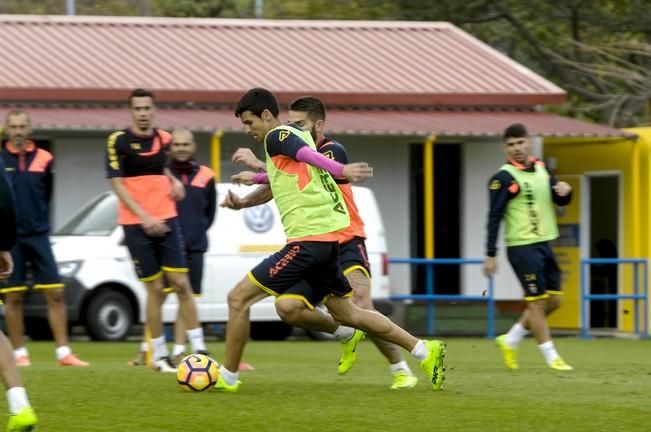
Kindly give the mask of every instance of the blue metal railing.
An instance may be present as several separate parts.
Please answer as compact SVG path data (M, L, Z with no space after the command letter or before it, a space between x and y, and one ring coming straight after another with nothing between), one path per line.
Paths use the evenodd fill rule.
M427 335L433 335L435 326L435 301L478 301L487 303L487 325L486 338L493 338L495 330L495 313L494 282L492 277L488 278L488 285L485 295L441 294L436 294L435 288L434 267L438 265L483 265L484 259L442 258L429 259L425 258L389 258L388 263L395 264L425 265L425 294L397 295L389 297L392 300L408 300L423 301L427 303L426 312Z
M609 258L592 258L581 260L581 306L580 310L581 326L581 338L589 338L590 320L590 301L625 300L634 300L634 329L635 333L645 338L649 336L649 322L648 311L649 307L648 276L648 263L647 259L643 259L631 258L627 259ZM588 285L590 279L588 275L588 267L593 264L633 264L633 294L590 294ZM640 333L640 311L639 309L640 301L644 301L644 310L643 314L644 324L644 330ZM643 289L640 293L640 277L639 272L641 266L643 270L643 275L642 277Z

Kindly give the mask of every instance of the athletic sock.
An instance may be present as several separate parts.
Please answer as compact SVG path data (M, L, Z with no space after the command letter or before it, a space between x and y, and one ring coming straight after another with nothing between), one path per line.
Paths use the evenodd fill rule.
M166 344L165 338L164 334L159 337L151 340L153 352L153 357L155 361L163 357L167 357L169 354Z
M395 374L399 372L403 372L412 375L412 372L407 363L404 359L402 361L390 365L390 370L392 374Z
M67 346L58 346L55 351L57 360L60 360L71 354L71 349Z
M14 358L16 359L20 357L28 357L29 355L28 351L25 346L20 348L14 350Z
M555 360L560 357L556 350L552 341L551 340L538 345L538 347L543 355L547 364L549 365Z
M185 351L185 345L183 344L174 344L172 352L172 356L175 357L176 357L184 353Z
M149 349L149 343L145 341L142 341L140 345L140 352L146 353Z
M227 384L231 386L236 384L238 380L239 376L239 372L232 372L228 370L222 365L219 368L220 373L222 377L226 383Z
M18 414L23 408L31 406L30 404L24 387L12 387L6 391L6 395L8 403L9 412L14 415Z
M354 336L355 329L351 327L343 326L339 326L332 335L338 340L341 341L346 341L352 338L353 334Z
M192 352L205 351L206 347L204 339L203 328L199 326L198 328L192 329L186 331L189 341L191 345Z
M421 361L425 360L428 356L429 354L429 350L428 348L424 343L420 338L412 350L411 353L417 360Z
M523 339L529 332L525 327L520 324L520 322L516 322L511 328L506 335L506 343L509 347L513 348L517 348Z

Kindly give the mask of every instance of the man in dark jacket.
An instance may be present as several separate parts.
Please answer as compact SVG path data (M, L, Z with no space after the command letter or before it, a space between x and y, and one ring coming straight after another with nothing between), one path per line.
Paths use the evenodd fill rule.
M81 360L72 353L68 343L68 326L63 284L60 278L49 239L49 205L52 189L52 155L44 149L39 148L29 138L31 131L31 123L29 115L25 111L14 110L9 112L6 118L6 130L9 140L0 154L5 165L4 172L8 175L14 195L16 208L16 227L17 235L16 244L11 251L15 267L13 274L0 289L5 301L5 316L8 333L14 349L14 355L17 366L27 366L31 364L28 352L23 340L24 327L23 318L23 298L28 289L27 282L27 262L31 263L34 290L44 293L47 301L48 319L56 345L56 358L61 366L89 366L87 362Z

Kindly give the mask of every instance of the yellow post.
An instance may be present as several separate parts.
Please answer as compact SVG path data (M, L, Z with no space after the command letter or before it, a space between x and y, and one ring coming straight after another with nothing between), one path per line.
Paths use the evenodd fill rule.
M641 210L640 201L643 199L640 193L641 188L640 169L640 150L639 139L633 139L632 142L631 193L632 199L631 218L633 235L632 254L633 258L642 258L641 249L641 216L640 214ZM632 326L635 322L640 322L640 330L646 327L649 323L643 321L645 316L645 307L648 311L649 304L640 302L640 306L634 310ZM626 310L633 310L635 302L631 301L624 302ZM642 284L644 283L641 279L638 283ZM639 290L642 292L643 288Z
M436 135L430 135L425 141L423 147L423 166L424 218L425 252L425 258L434 258L435 252L434 207L434 146L436 139Z
M638 139L633 139L632 144L633 148L631 176L632 182L631 194L632 198L632 230L634 234L633 237L633 258L641 258L640 236L641 223L640 206L639 202L643 199L640 194L641 187L640 186L640 147Z
M211 138L211 165L215 175L215 182L221 182L221 139L223 135L223 129L216 129Z

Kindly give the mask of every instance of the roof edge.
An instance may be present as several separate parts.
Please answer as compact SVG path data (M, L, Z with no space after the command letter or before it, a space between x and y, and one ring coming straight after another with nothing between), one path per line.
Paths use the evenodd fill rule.
M495 93L478 95L466 93L451 93L429 94L402 93L398 94L382 93L311 92L329 105L362 106L406 106L423 107L437 105L474 106L488 106L505 105L524 106L561 104L565 101L566 93ZM74 102L125 102L132 89L117 89L43 88L14 88L0 87L0 101L7 102L13 101L26 103L33 102L55 102L59 103ZM158 103L195 104L236 104L246 90L238 91L201 91L152 89ZM297 98L306 95L306 92L274 91L280 103L288 103Z
M372 28L411 29L445 29L456 28L452 23L440 21L430 22L402 21L389 20L383 21L347 20L293 20L259 19L213 18L186 18L164 17L143 17L129 16L55 15L0 14L0 22L11 23L68 24L74 25L95 24L120 25L131 25L204 26L235 27L270 27L275 28L279 27L286 28L287 26L298 27L325 28L357 28L361 27Z

